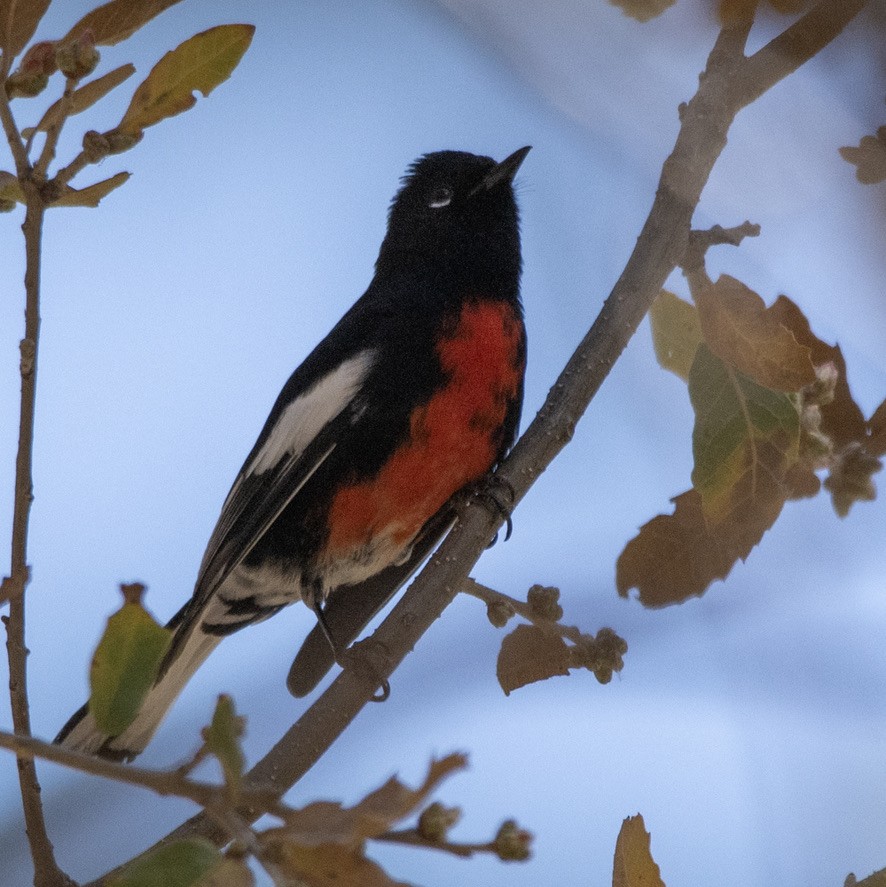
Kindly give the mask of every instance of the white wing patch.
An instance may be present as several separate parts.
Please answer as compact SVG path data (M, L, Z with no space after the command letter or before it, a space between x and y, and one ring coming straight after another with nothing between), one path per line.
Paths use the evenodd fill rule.
M306 392L286 407L264 444L244 473L246 476L262 474L277 465L283 458L297 456L304 451L327 424L340 414L356 395L371 368L375 358L375 351L368 349L348 360L319 380Z

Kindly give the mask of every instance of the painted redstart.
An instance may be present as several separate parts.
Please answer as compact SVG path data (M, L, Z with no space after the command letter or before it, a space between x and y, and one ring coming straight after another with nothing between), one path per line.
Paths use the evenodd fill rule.
M323 631L329 632L337 650L343 650L418 567L453 522L457 494L481 480L509 449L518 430L527 346L519 290L521 266L518 212L511 181L530 149L526 146L498 163L487 157L449 150L424 155L410 167L390 208L388 226L369 288L288 379L229 493L203 559L193 597L168 623L175 634L156 681L133 723L116 737L99 731L86 705L69 720L55 740L65 746L119 759L132 759L144 749L176 696L222 638L301 599L321 613L322 621L312 630L296 658L287 683L295 696L308 694L337 658Z

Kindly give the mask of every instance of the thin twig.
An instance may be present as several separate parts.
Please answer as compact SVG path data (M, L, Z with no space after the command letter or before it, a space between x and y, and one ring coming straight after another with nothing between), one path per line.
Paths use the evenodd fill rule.
M578 627L565 625L548 617L539 615L528 602L517 599L477 582L472 577L468 577L462 587L463 592L484 602L488 606L498 603L504 603L512 609L514 613L527 621L558 633L563 638L577 644L581 642L584 636Z
M750 23L720 32L696 94L682 110L681 127L673 152L665 162L654 204L626 267L592 327L557 380L541 410L496 474L514 490L516 503L571 438L576 424L647 312L658 292L685 252L692 216L712 168L724 147L728 130L740 106L734 90L735 73L747 62L743 53L750 27ZM364 674L355 668L343 672L247 775L245 786L267 788L282 795L310 769L373 696L381 678L389 675L451 602L503 519L475 502L466 506L458 521L429 562L373 636L370 643L380 651L377 674ZM202 815L182 824L159 843L198 835L221 842L225 836ZM828 0L822 5L849 22L865 3L860 1ZM754 86L761 94L782 77L761 66Z
M99 757L70 750L59 745L47 743L29 736L23 736L0 731L0 747L15 752L20 759L43 759L88 774L144 788L162 796L174 796L190 800L203 807L229 808L227 788L183 776L178 770L158 771L119 763ZM248 791L237 797L257 810L282 818L289 812L272 793L258 791Z
M0 119L15 165L18 178L23 181L30 175L31 169L27 153L18 128L15 122L4 86L9 70L10 60L4 53L0 61Z
M67 78L64 91L60 101L58 118L48 128L42 151L34 167L34 175L37 180L43 182L46 178L50 163L55 159L57 146L60 135L65 123L70 115L73 105L73 95L78 81L72 78Z
M22 226L26 252L25 291L25 335L20 344L21 397L18 448L16 460L14 508L11 547L10 581L13 586L9 615L6 619L10 698L14 731L21 736L30 736L30 719L27 689L27 651L25 637L25 589L28 581L27 542L32 494L32 469L37 360L40 322L39 309L42 224L45 208L36 185L28 179L21 182L27 202L25 221ZM35 871L35 886L42 887L73 883L58 867L46 828L39 783L33 761L19 756L17 763L25 823ZM0 114L5 105L0 99Z
M478 853L487 853L498 856L498 852L494 842L476 843L466 843L446 841L433 841L426 838L415 829L389 831L379 835L373 836L372 840L382 842L442 851L463 858L469 858Z

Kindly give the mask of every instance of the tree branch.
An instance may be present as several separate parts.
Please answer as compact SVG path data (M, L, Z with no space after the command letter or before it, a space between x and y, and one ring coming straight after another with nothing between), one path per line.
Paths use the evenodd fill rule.
M39 308L42 225L45 208L36 185L28 179L21 183L27 202L25 221L22 226L26 251L25 292L25 335L20 344L21 397L18 448L16 459L15 488L9 583L12 587L9 616L4 618L6 628L11 713L15 732L23 736L30 736L30 719L27 689L27 650L25 642L25 590L29 577L27 561L27 539L32 495L32 465L36 388L36 372L40 321ZM35 870L35 887L52 887L74 883L57 867L52 845L47 834L38 779L33 761L20 757L17 761L25 824ZM5 92L0 102L0 117L4 107Z
M741 105L745 106L754 101L778 82L796 70L834 40L867 4L868 0L821 0L818 4L783 32L750 57L742 68L738 84Z
M223 809L229 806L229 793L226 787L192 779L175 770L169 771L159 771L122 764L95 756L74 751L27 736L22 736L0 731L0 747L13 751L21 759L31 760L38 758L89 774L145 788L162 796L173 796L188 799L201 806ZM266 792L248 792L240 798L256 809L283 818L287 812L276 795Z

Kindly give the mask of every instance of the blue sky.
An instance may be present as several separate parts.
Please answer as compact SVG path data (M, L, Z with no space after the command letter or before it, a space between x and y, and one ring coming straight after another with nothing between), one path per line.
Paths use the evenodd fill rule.
M604 2L410 3L405 0L318 0L259 4L190 0L167 12L125 45L103 51L106 69L132 59L143 77L161 54L198 30L222 22L253 21L256 39L233 78L186 115L151 129L136 149L87 172L80 185L125 169L134 177L97 210L56 210L47 221L29 623L33 729L48 739L85 696L88 662L121 580L148 584L148 606L164 620L186 599L222 501L286 376L368 284L391 197L407 164L426 151L452 147L502 157L526 143L534 146L518 177L524 234L524 294L530 345L524 425L534 413L623 267L650 205L659 168L678 130L676 105L690 96L716 31L690 0L643 28ZM607 883L620 820L641 811L668 887L835 884L885 865L882 624L886 507L881 499L838 521L825 498L791 504L751 558L700 600L653 612L614 593L614 561L627 540L689 484L691 413L684 385L656 367L645 323L577 428L576 437L517 510L513 539L487 552L473 575L515 596L535 582L561 587L566 619L590 631L609 624L630 642L624 673L604 688L584 673L502 695L494 676L499 635L475 600L457 600L394 677L390 702L370 708L289 797L293 805L324 797L352 802L395 772L418 781L430 755L467 750L472 768L445 785L439 798L466 811L455 837L483 840L509 815L536 833L534 861L521 866L383 848L374 853L399 879L433 887L460 879L476 884ZM804 307L817 334L845 349L853 393L868 414L886 394L886 304L882 299L883 189L860 187L835 150L883 124L882 85L862 44L840 43L741 115L701 202L698 224L760 222L762 237L710 255L710 272L738 276L770 302L783 291ZM306 608L294 608L225 642L190 685L141 762L158 767L179 761L193 748L218 691L231 691L249 720L247 754L255 761L305 706L284 691L287 665L313 618ZM191 806L41 766L50 828L62 865L78 878L92 877L150 843L192 812ZM8 538L21 328L19 216L2 216L0 335L0 538ZM9 885L27 883L29 871L12 760L0 770L0 851ZM83 128L109 129L121 116L132 88L73 122L59 156L73 156ZM87 6L77 0L50 11L40 35L60 36ZM24 125L39 113L14 107Z

